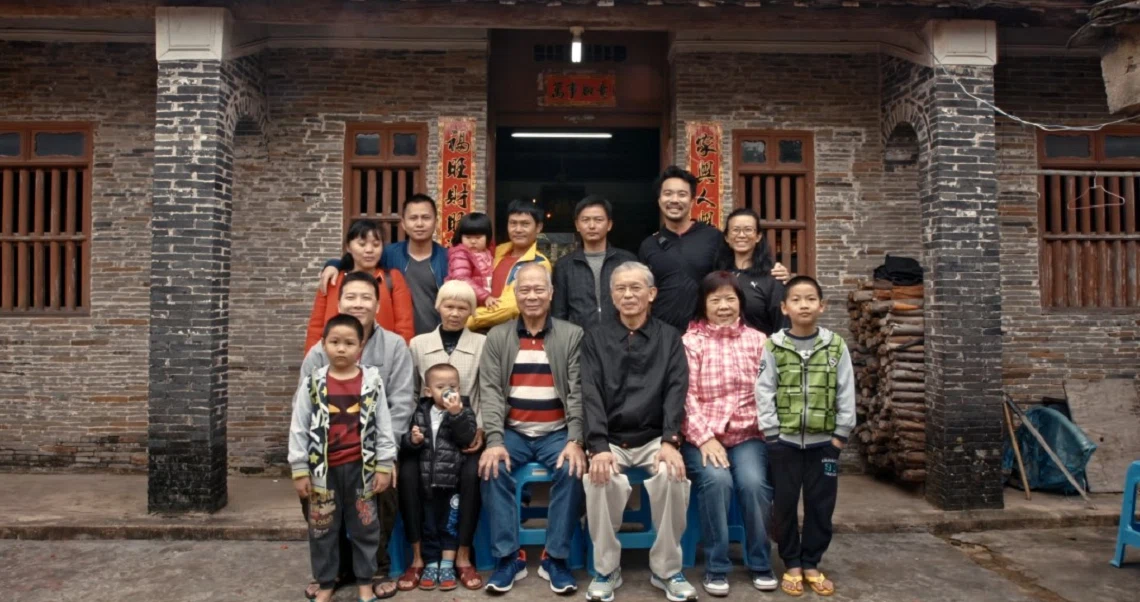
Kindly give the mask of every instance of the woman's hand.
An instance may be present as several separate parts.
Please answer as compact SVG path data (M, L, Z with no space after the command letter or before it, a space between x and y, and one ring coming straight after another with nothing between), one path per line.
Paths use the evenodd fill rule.
M781 263L777 262L771 270L771 275L782 283L785 283L791 279L792 275L788 269Z
M699 447L702 458L702 466L707 466L710 464L715 467L724 468L729 468L730 466L726 450L720 442L713 437Z
M484 441L484 430L480 428L476 430L476 434L470 446L462 450L462 454L473 454L477 452L482 448Z
M489 296L484 300L484 306L489 310L496 310L500 303L499 298L495 297Z

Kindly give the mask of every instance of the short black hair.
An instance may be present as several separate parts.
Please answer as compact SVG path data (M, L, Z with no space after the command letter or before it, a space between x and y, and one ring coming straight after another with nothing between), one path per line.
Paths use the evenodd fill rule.
M343 295L343 292L348 284L354 282L365 282L371 285L378 300L379 297L379 286L378 282L374 276L366 272L349 272L342 280L338 295Z
M466 215L461 219L451 242L452 246L459 245L462 241L462 236L465 235L471 236L482 235L486 236L488 246L494 243L493 230L493 223L487 214L480 212L473 212Z
M430 204L433 216L438 217L438 209L435 200L426 194L420 193L416 193L407 198L404 202L401 212L401 216L405 215L410 205L420 203Z
M683 180L689 185L691 196L695 197L697 193L697 188L698 180L692 173L687 170L675 165L670 165L663 171L655 181L654 185L655 195L659 198L664 182L669 179L678 178Z
M709 296L721 288L726 286L731 288L736 295L739 302L741 317L745 312L745 297L738 280L731 272L722 270L712 272L705 276L700 283L699 300L696 315L699 321L709 322L709 317L707 313L707 301Z
M786 301L793 287L804 284L811 285L816 291L821 301L824 299L823 291L817 280L809 276L803 275L799 275L792 278L785 283L784 300Z
M432 376L438 373L448 371L453 372L458 378L460 375L459 370L453 365L446 363L438 363L428 368L424 375L424 382L426 386L431 380Z
M520 199L515 199L510 202L506 213L509 219L510 215L523 214L531 216L537 225L542 225L544 222L544 216L543 212L534 202L530 202Z
M612 216L613 208L611 202L602 195L593 194L587 196L577 203L574 210L574 219L576 221L584 210L591 207L602 207L608 220L612 220Z
M362 343L364 340L364 328L361 322L355 317L351 315L341 313L331 318L326 322L322 338L327 338L331 330L336 327L345 326L353 328Z

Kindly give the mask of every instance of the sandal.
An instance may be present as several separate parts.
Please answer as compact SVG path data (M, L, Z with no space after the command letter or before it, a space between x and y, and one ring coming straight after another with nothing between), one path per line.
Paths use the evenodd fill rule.
M414 590L418 586L425 567L419 567L409 566L403 574L397 579L397 591L409 591Z
M440 570L438 565L426 566L419 583L419 589L427 591L435 590L439 584Z
M377 600L381 600L390 598L396 595L398 591L398 586L392 587L392 589L386 591L382 586L392 585L396 585L389 577L382 577L380 578L374 579L372 586L374 595L375 595Z
M833 595L835 592L834 584L829 588L825 587L824 584L828 579L821 571L815 576L811 576L805 575L804 578L808 583L814 593L824 597Z
M793 597L800 597L804 595L804 591L802 585L804 579L803 575L793 575L789 573L784 573L781 579L780 589L786 594ZM796 586L799 586L797 590Z
M440 591L449 591L454 590L458 587L458 583L456 579L456 572L454 567L441 568L439 570L439 578L438 582Z
M309 583L305 590L305 597L309 600L315 600L319 592L320 587L318 582L314 580Z
M466 588L470 590L480 590L483 586L483 581L473 565L456 566L459 582Z

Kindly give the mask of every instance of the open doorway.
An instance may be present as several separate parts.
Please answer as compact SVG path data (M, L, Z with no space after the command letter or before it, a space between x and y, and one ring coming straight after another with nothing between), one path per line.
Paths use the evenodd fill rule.
M577 202L589 195L602 195L612 203L614 227L610 235L610 244L636 253L641 241L658 228L658 212L652 185L660 170L661 152L660 130L655 128L523 128L500 127L496 131L495 160L495 231L498 242L506 239L507 207L513 199L527 200L539 206L546 216L543 234L539 240L540 251L554 261L575 248L574 208Z

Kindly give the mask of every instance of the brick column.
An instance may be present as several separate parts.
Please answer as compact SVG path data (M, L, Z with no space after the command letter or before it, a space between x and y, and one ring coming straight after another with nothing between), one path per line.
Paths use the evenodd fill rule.
M993 102L993 67L984 66L936 67L932 78L929 98L930 136L929 192L923 204L924 247L929 266L926 307L927 339L927 500L944 509L999 508L1003 506L1001 469L1002 431L1002 377L1001 296L994 112L965 93Z
M199 9L186 16L173 9L160 9L153 193L148 430L148 506L151 511L216 511L227 503L226 413L228 396L228 367L232 133L226 117L229 88L224 82L221 52L199 52L201 38L217 39L219 49L224 28L216 27L225 15L215 9ZM184 19L177 27L165 27L167 21Z

